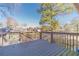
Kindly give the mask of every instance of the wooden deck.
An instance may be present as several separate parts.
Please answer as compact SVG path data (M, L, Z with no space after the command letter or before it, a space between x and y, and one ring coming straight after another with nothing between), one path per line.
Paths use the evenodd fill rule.
M59 46L55 43L50 44L50 43L47 42L49 41L43 40L39 39L41 40L36 40L31 42L25 43L21 43L7 46L0 47L0 56L68 56L66 55L71 56L69 55L73 56L78 54L64 47L60 46Z

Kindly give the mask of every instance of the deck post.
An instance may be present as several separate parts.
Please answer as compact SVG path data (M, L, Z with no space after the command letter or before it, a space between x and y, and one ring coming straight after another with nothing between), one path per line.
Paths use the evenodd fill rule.
M20 32L18 33L19 35L19 42L20 40Z
M1 35L2 39L2 47L3 45L3 35Z
M9 35L9 40L11 38L10 34L12 33L10 32L8 32L7 35Z
M51 43L55 42L53 40L53 32L51 32L51 41L50 39Z
M42 32L39 32L40 36L40 39L42 39Z
M19 41L23 41L21 39L21 33L19 32L18 31L19 35Z

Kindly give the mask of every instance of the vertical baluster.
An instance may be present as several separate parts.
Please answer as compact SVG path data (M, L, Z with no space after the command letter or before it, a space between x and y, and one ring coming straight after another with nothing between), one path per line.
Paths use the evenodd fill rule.
M64 47L66 47L66 34L64 34Z
M19 41L21 41L21 34L22 33L18 32L19 36Z
M76 50L79 50L78 49L78 33L76 33ZM77 52L78 52L79 51L77 51Z
M3 34L1 34L2 40L2 47L3 45Z
M59 44L60 46L62 42L61 35L61 34L59 34L60 36Z
M62 38L63 36L62 41L62 46L64 46L64 34L62 34Z
M56 43L58 44L58 35L57 33Z
M59 35L58 33L57 37L58 35L56 42L58 45Z
M10 38L10 32L8 34L9 36L9 40Z
M34 39L37 39L37 35L39 35L37 33L39 32L34 32L34 36L35 34Z
M62 34L64 35L63 39L63 43L64 47L66 47L65 44L66 44L65 35L66 34Z
M66 35L66 49L67 47L67 33Z
M58 46L60 43L60 34L58 34Z
M73 52L74 50L74 34L73 36Z
M70 51L72 49L71 46L71 37L72 37L70 33Z
M67 40L66 37L67 39L67 34L65 34L65 47L67 47Z
M60 42L60 34L58 34L59 37L58 42L58 46Z
M77 38L78 36L77 41L77 47L79 50L79 37L77 33Z
M60 36L59 45L62 46L62 42L61 35L63 34L59 34Z
M59 43L61 47L62 45L62 37L61 39L62 34L60 34L60 42Z
M67 49L68 47L68 33L67 35Z
M3 34L1 35L2 37L2 47L5 43L4 42L5 38L3 37L7 34Z
M63 46L63 38L62 40L63 35L61 33L61 39L60 37L61 42L61 46Z

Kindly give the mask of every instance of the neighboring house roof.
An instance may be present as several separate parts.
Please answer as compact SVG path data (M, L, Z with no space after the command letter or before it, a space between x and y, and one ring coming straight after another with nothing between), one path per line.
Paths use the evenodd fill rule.
M11 29L5 28L0 28L0 34L9 32L10 30Z

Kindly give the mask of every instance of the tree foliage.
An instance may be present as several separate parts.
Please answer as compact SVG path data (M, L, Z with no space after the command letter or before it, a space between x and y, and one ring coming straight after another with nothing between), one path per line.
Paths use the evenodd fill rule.
M66 31L69 32L79 32L79 17L75 18L70 21L70 23L64 25L64 29L66 33Z
M40 22L41 28L45 30L45 29L49 31L51 31L55 30L60 26L58 21L54 18L54 16L64 13L65 14L71 12L73 10L71 5L60 3L62 4L56 3L51 3L53 4L49 3L43 3L42 2L41 7L39 11L40 15L41 13L41 18L39 24Z

